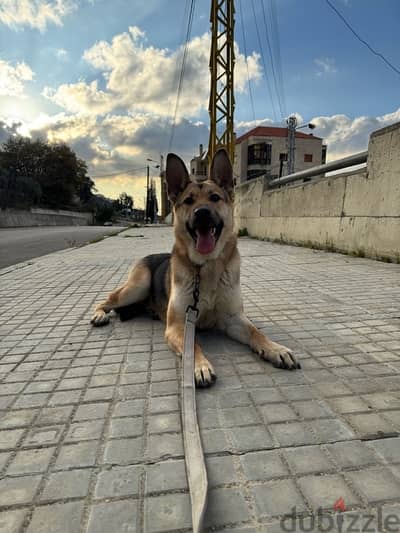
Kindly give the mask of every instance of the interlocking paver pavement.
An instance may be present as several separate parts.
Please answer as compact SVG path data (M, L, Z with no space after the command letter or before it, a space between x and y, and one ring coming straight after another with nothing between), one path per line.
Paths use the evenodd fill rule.
M292 507L307 528L321 508L333 514L333 503L342 497L347 507L342 519L349 520L352 512L376 515L375 524L391 513L400 514L400 265L240 238L242 261L242 287L246 311L253 321L270 336L294 349L302 363L302 371L284 372L261 361L245 347L218 334L202 332L201 342L219 375L215 387L197 392L199 421L209 475L210 489L206 526L215 530L250 532L280 531L282 516L292 512ZM189 497L185 473L179 407L179 362L165 345L163 325L146 316L122 323L115 318L106 328L93 328L89 325L93 304L123 281L132 262L145 254L171 250L171 228L133 228L119 235L82 248L64 251L0 270L0 532L79 532L190 531Z

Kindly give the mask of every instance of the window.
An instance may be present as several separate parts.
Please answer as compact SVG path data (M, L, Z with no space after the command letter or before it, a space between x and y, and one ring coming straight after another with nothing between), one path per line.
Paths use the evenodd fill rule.
M260 144L255 144L248 147L248 165L254 164L271 165L271 148L272 148L271 144L265 143L258 143Z
M309 163L311 163L313 160L313 154L304 154L304 162Z
M280 153L279 160L282 161L286 162L288 157L287 153Z

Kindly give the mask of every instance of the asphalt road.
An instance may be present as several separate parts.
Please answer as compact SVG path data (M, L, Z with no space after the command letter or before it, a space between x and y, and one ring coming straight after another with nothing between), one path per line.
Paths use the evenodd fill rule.
M11 228L0 228L0 268L2 268L37 257L53 252L81 245L100 237L120 230L125 228L117 226L110 227L96 226L53 226L49 227Z

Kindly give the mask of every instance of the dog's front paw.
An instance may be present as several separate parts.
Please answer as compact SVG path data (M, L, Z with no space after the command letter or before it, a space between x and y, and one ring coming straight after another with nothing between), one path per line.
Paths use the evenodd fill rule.
M208 360L204 358L200 363L195 362L195 367L194 374L196 386L200 388L204 388L213 385L217 378L214 370L212 365Z
M268 344L258 351L259 355L276 367L281 368L292 370L301 368L300 364L290 349L284 346L274 342L270 341Z
M91 320L91 324L96 327L100 327L105 325L109 323L110 319L109 315L104 312L105 311L100 310L96 311Z

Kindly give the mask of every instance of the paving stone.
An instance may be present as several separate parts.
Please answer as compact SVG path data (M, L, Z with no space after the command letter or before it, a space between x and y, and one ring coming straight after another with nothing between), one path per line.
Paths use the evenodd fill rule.
M140 417L126 417L124 418L113 418L111 422L110 437L114 438L125 437L134 437L139 436L143 434L143 419Z
M46 501L57 500L61 500L69 498L81 497L85 497L88 492L91 472L91 469L75 469L77 470L64 471L52 473L49 477L40 499Z
M147 497L145 501L145 531L151 533L151 532L170 531L191 528L191 521L190 498L188 494L167 494L167 495Z
M371 464L375 464L379 460L377 455L363 442L357 441L351 441L349 442L340 442L328 445L327 450L332 456L334 463L338 465L342 468L356 468Z
M239 483L239 478L235 468L234 462L232 456L219 456L217 457L207 457L206 461L206 465L208 476L209 487L215 487L219 485L224 485L234 483Z
M162 458L175 457L179 457L183 456L183 443L181 434L177 433L167 433L162 435L161 439L159 435L150 435L148 441L148 454L149 458L154 460Z
M338 498L343 498L347 507L357 505L361 503L359 499L348 486L342 476L335 474L320 475L322 476L317 475L299 478L298 483L304 495L311 505L312 509L317 510L318 508L327 509L332 509L333 505Z
M129 496L135 496L139 494L139 483L143 468L140 466L125 466L123 467L113 467L109 470L105 470L98 475L95 491L95 498L107 498Z
M347 475L356 487L370 503L392 500L398 500L400 497L400 480L396 479L387 468L380 466L378 467L372 467L357 471L348 472Z
M400 463L400 437L390 438L375 441L371 441L367 444L380 456L383 457L386 462L391 463Z
M80 405L76 411L74 418L74 420L78 421L83 420L91 420L99 418L103 418L106 417L109 407L109 403L105 402L100 402L98 403L91 403Z
M185 489L188 490L185 465L184 460L175 460L171 461L167 461L148 466L146 469L146 493L165 492L175 490L181 490ZM212 474L209 470L209 476Z
M296 512L300 513L306 510L306 505L301 495L292 480L273 481L264 485L253 486L251 490L255 497L257 517L272 517L286 514L290 508L296 507Z
M303 446L292 449L283 450L284 456L293 474L298 475L319 472L328 472L334 470L334 465L330 462L328 457L323 451L320 446Z
M31 503L33 499L41 479L41 475L32 475L34 476L14 477L8 477L0 479L0 506L6 506L18 504L27 504Z
M7 430L0 430L0 450L4 450L16 447L17 444L21 438L24 433L24 429L11 429Z
M73 469L71 468L94 466L95 462L96 452L98 444L97 441L89 441L80 443L63 445L60 450L54 469L58 470Z
M272 448L274 445L270 435L264 427L260 426L248 426L246 427L240 427L229 430L230 437L235 451L238 452Z
M138 507L136 501L125 500L127 501L103 503L96 504L92 506L90 513L88 528L88 533L109 533L110 531L135 533L138 530L136 526L138 518Z
M283 422L295 420L298 418L295 411L287 404L282 404L277 403L273 404L269 404L263 405L259 407L259 411L262 415L266 423L271 422L269 423L278 422Z
M201 433L202 444L204 453L207 454L231 450L231 447L223 430L215 429L204 429Z
M175 432L180 431L181 427L180 417L179 413L168 413L166 414L161 414L153 415L149 417L149 432L154 433Z
M136 438L127 438L111 440L107 443L104 454L104 463L119 464L123 465L138 462L143 458L143 441L141 437Z
M13 510L0 512L0 533L19 533L28 511L27 509L19 509L17 510Z
M248 453L241 456L240 459L246 479L253 481L264 481L276 478L288 476L288 471L286 467L279 456L277 451L258 451L260 452Z
M343 496L348 507L371 504L373 508L399 505L400 464L397 439L400 431L400 351L398 278L400 266L241 238L243 303L250 318L274 340L293 347L303 363L303 372L285 372L261 361L244 346L212 332L201 333L200 340L220 376L214 387L196 392L197 408L210 482L208 525L210 530L281 532L278 513L286 513L294 501L305 512L303 496L308 500L307 523L312 525L309 513L321 499L330 510L336 495ZM57 532L71 525L55 502L65 504L68 497L86 505L83 522L74 530L93 531L175 530L190 530L190 513L183 454L179 407L179 360L165 345L163 324L143 316L123 324L112 317L112 327L92 329L89 323L92 305L123 281L132 261L155 251L171 249L171 228L140 228L146 239L136 239L134 248L121 246L123 238L108 239L89 247L35 259L35 264L0 275L0 300L13 298L13 306L0 307L0 412L0 435L7 446L0 454L3 477L0 483L0 505L16 506L2 513L8 533L12 518L4 513L34 513L31 526L28 514L22 531L47 531L50 523ZM28 485L46 469L39 505L31 505L35 490ZM23 480L9 496L5 485ZM375 482L374 468L386 474ZM57 444L57 456L48 461Z
M334 442L344 440L351 440L356 436L352 429L345 423L338 419L322 419L318 420L310 420L309 424L316 435L317 441L321 443L330 442Z
M287 422L289 423L270 424L269 429L278 442L282 447L291 446L296 446L310 444L314 444L316 440L309 426L302 422Z
M144 409L144 399L135 399L133 400L125 400L117 403L114 409L112 416L119 417L130 416L143 415Z
M0 420L0 429L4 429L17 428L29 426L38 414L40 410L36 409L20 409L22 410L10 411L4 414Z
M45 472L55 451L54 447L50 448L36 449L18 451L15 457L7 469L7 475L14 475L32 473L38 473Z
M375 413L368 413L366 414L359 414L347 415L346 418L350 424L355 430L359 436L372 438L381 436L387 434L393 434L394 430L393 426L379 414Z
M232 523L243 522L247 521L250 517L247 503L241 490L236 488L217 488L215 489L211 489L209 495L209 503L204 523L205 527L212 526L220 526Z
M37 507L34 511L32 518L27 530L27 533L37 533L43 531L54 533L75 533L79 530L81 518L83 511L83 502L72 502L68 503L59 503L42 507ZM51 528L49 531L49 526L51 523Z
M179 411L178 396L160 396L158 397L150 397L150 405L149 409L151 414L166 412Z
M48 426L35 427L30 430L27 436L24 441L24 446L36 446L57 444L61 437L64 429L63 425L54 425Z

